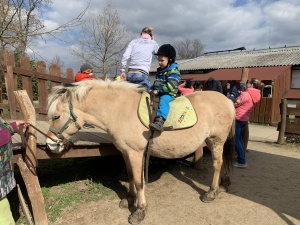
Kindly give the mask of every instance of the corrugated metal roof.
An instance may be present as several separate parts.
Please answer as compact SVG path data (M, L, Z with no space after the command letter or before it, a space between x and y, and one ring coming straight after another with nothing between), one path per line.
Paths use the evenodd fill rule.
M245 51L237 53L224 53L218 54L206 55L193 59L181 61L178 61L180 71L189 71L211 69L219 69L238 68L242 68L280 66L285 66L300 65L300 46L294 47L289 47L273 49L255 50L251 51ZM152 66L150 72L156 72L157 67Z
M212 77L217 80L241 80L242 68L238 68L236 69L222 69L216 70L206 74L182 74L182 79L190 79L194 81L198 80L201 81L205 81L209 78ZM278 76L287 70L290 69L290 66L280 66L276 67L261 67L249 68L248 78L256 78L260 80L275 80L277 76Z

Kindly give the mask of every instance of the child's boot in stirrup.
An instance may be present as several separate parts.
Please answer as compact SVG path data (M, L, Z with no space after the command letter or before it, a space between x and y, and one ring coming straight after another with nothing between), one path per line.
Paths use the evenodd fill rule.
M151 130L156 130L161 132L163 131L163 127L164 121L163 117L156 117L155 120L155 122L150 124L150 126L149 124Z

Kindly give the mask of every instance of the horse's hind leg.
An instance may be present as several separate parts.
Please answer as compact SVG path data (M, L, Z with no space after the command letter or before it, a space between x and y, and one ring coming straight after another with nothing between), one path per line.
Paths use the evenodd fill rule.
M208 147L211 151L212 155L213 167L214 171L212 183L209 191L203 196L202 201L205 202L210 202L214 200L217 196L219 192L219 184L220 174L222 166L223 161L222 157L223 149L223 144L222 144L218 141L214 140L214 141L209 140L206 142Z
M219 187L220 193L221 191L225 191L227 192L229 187L231 184L231 182L228 169L226 168L225 167L223 163L221 173L221 182Z

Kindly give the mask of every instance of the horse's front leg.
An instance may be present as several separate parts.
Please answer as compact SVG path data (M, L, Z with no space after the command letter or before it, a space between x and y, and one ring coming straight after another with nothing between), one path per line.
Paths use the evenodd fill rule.
M136 190L134 181L133 176L133 174L130 162L128 156L129 155L123 155L123 156L126 166L127 173L129 181L129 189L127 195L127 197L121 200L119 204L119 207L122 208L129 208L134 205L135 200L136 196Z
M129 153L129 160L132 170L133 178L135 186L137 192L136 197L136 210L130 215L129 219L129 223L133 224L137 224L141 222L145 217L146 204L145 191L144 175L143 170L143 151L133 151Z
M214 171L212 183L209 191L203 196L202 201L205 202L212 202L217 196L219 192L219 182L220 174L222 166L223 161L222 156L223 149L222 146L217 145L219 146L214 146L213 150L211 151L212 153L213 167Z
M146 206L145 189L143 169L143 151L130 151L124 157L129 178L129 191L127 199L122 199L120 203L120 207L129 207L133 205L136 199L136 210L130 215L129 219L129 223L134 224L138 224L144 219L145 215Z

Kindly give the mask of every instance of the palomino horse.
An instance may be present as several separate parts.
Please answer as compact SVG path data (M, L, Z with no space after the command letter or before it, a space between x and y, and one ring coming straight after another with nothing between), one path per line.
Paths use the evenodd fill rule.
M48 147L52 152L60 153L65 149L64 144L72 139L73 135L82 127L84 123L92 124L104 130L111 136L113 144L119 149L125 160L129 181L128 197L120 201L120 207L130 207L136 204L136 209L129 217L129 223L137 224L144 219L146 206L145 187L143 172L143 155L152 132L141 123L137 114L138 104L144 89L134 84L123 82L108 82L100 80L92 80L54 87L48 99L48 114L51 119L47 142ZM209 202L215 199L219 191L219 182L221 173L221 185L227 188L230 184L230 179L228 174L234 151L234 140L235 110L232 102L223 95L212 91L199 91L186 96L192 104L198 119L195 125L186 129L160 132L154 132L153 141L150 146L151 156L163 158L178 158L186 156L194 152L205 142L212 154L214 174L210 190L203 196L202 201Z

